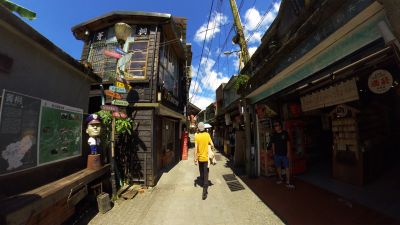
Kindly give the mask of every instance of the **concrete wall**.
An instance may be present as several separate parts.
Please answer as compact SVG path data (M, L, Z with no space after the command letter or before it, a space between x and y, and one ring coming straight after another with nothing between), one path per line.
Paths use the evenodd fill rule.
M63 61L40 45L24 36L20 33L1 21L0 22L0 53L13 59L13 64L10 73L5 73L0 71L0 90L5 89L17 92L74 107L80 108L87 112L88 102L88 97L90 86L90 80L84 76L83 72L76 69Z

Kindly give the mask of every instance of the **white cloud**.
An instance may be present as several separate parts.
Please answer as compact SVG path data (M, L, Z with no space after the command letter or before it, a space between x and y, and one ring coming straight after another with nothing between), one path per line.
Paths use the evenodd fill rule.
M248 39L248 43L250 44L252 43L259 44L261 43L262 33L263 32L255 32L251 37L249 41Z
M251 39L250 37L249 43L253 43L257 44L261 43L262 34L263 35L274 20L276 17L280 7L281 2L280 1L276 3L274 3L274 4L268 12L260 13L260 11L255 8L254 7L247 10L245 14L245 22L246 20L245 29L245 34L246 38L248 38L250 33L251 35L252 33ZM263 15L267 13L265 16Z
M253 47L249 47L248 49L250 56L251 57L257 49L257 47L255 46Z
M196 31L194 39L197 42L201 42L205 39L207 41L214 37L215 35L221 31L220 26L226 24L228 20L228 17L222 13L218 13L214 11L211 16L210 22L208 26L209 31L208 29L207 31L207 22L205 23Z
M202 69L204 76L202 76L201 83L203 88L208 90L215 91L219 87L221 83L225 83L229 81L229 77L224 76L222 72L217 73L216 71L212 69L215 63L215 61L214 60L209 58L208 60L202 57L201 62Z
M195 96L191 101L191 103L195 105L201 109L203 110L212 103L215 102L215 98L209 97L199 96Z
M274 4L274 11L277 12L278 12L281 4L281 1L279 1L279 2Z
M196 93L195 95L200 94L204 91L203 90L200 84L199 83L198 79L196 83L196 79L192 79L189 92L189 98L191 98L192 93Z
M250 30L250 31L254 30L261 19L261 16L259 12L255 7L248 9L245 14L245 22L246 20L245 28L246 30Z

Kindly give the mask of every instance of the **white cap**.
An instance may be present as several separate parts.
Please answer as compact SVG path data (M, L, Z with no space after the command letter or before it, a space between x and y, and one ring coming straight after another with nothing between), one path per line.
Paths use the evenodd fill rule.
M203 122L199 122L201 123L198 123L198 127L199 131L204 131L205 127L204 123Z

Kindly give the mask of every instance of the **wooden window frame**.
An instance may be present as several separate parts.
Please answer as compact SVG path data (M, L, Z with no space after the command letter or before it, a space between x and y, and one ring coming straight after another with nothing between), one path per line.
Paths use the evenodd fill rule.
M146 59L143 61L133 61L131 60L129 64L129 68L127 73L129 73L129 74L132 78L128 77L130 78L125 77L125 79L129 81L138 80L146 80L147 78L148 57L149 47L149 40L139 40L132 42L128 43L127 49L128 47L128 51L129 53L130 46L136 43L142 42L146 42L147 43L146 52ZM141 76L137 76L131 75L131 71L139 71L141 70L134 69L130 69L130 64L134 62L144 62L143 74L145 75Z

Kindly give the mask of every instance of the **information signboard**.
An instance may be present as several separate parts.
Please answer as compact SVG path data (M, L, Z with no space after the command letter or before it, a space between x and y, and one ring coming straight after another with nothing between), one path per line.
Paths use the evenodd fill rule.
M39 166L45 164L67 159L81 155L82 135L83 110L43 100L7 90L3 90L0 108L0 176Z
M41 100L36 98L31 97L17 93L3 90L0 111L0 175L16 172L22 170L31 168L37 165L37 134Z
M42 101L42 107L40 121L39 161L39 164L42 164L65 159L81 155L82 137L82 130L83 110L43 100Z

